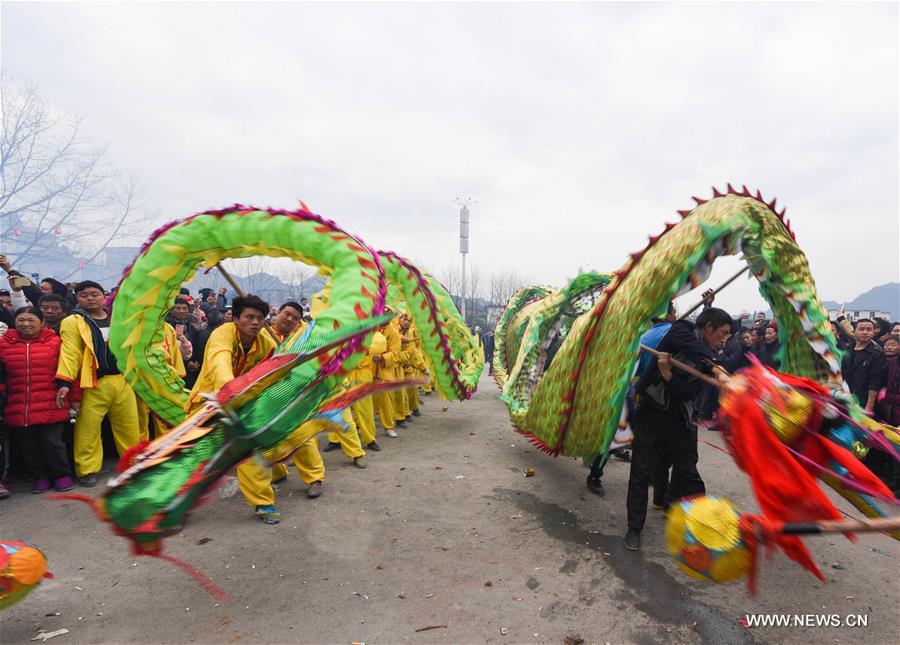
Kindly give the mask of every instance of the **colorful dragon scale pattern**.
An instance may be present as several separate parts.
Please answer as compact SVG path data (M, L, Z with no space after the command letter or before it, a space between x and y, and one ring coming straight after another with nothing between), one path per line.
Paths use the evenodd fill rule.
M611 280L611 275L590 272L581 274L567 284L563 289L546 292L540 286L534 293L525 288L526 303L521 307L519 315L514 316L507 331L500 335L502 348L498 354L504 363L509 356L513 356L513 364L504 364L501 370L504 383L501 399L508 405L513 423L517 427L524 427L529 401L542 376L552 341L559 335L566 337L574 320L588 309ZM547 295L533 299L543 292Z
M161 346L164 318L181 285L190 280L200 266L211 268L224 259L261 255L290 258L316 267L327 267L332 275L332 306L323 312L315 336L348 320L357 320L383 312L386 287L381 256L331 221L308 211L264 210L236 205L232 208L201 213L158 229L142 248L136 260L128 268L116 292L110 342L124 374L139 396L161 417L171 424L183 421L186 398L182 381L167 363ZM448 338L433 310L435 296L426 288L435 282L417 271L391 272L412 302L411 311L426 309L429 313L418 326L431 332L435 327L442 344L425 349L439 365L455 350L464 353L453 343L460 342L467 347L474 341L471 337ZM471 376L462 377L458 371L461 362L449 362L438 387L448 398L468 398L476 388ZM356 352L362 339L320 360L323 366L330 361L348 371L357 364L363 354ZM448 298L441 303L443 312L452 301ZM470 374L475 366L466 364Z
M424 351L435 371L438 392L446 398L465 399L472 395L483 367L483 354L477 340L467 331L447 292L434 280L394 253L377 253L332 222L305 209L294 212L237 206L229 209L205 212L156 230L122 278L114 301L109 342L128 381L153 411L175 426L169 433L123 457L120 472L94 506L100 516L112 524L114 531L131 539L137 553L159 554L162 538L180 530L188 514L231 466L253 454L270 461L284 459L315 433L341 425L340 412L353 401L382 390L411 385L404 381L365 385L343 392L344 375L359 362L372 331L392 318L384 314L388 283L394 287L412 316L423 339ZM186 393L181 380L166 362L161 349L164 319L180 287L201 267L211 268L225 258L261 255L291 258L323 269L330 274L329 303L305 331L281 343L274 355L228 385L200 409L185 418Z
M517 355L520 342L510 336L541 308L533 301L548 297L553 290L542 287L526 288L512 298L497 327L494 369L517 428L546 453L585 457L607 451L620 421L628 385L637 356L640 336L650 327L652 318L664 316L669 300L703 283L717 257L741 253L758 282L760 293L770 305L778 321L782 371L807 377L834 388L842 385L838 352L826 312L818 299L806 257L797 244L783 212L776 213L774 201L767 204L758 192L754 195L745 187L740 192L729 186L724 194L715 190L711 200L696 199L696 208L679 212L682 218L677 224L668 224L660 235L653 236L645 250L631 255L625 265L615 273L591 310L575 318L547 372L527 375L536 381L529 396L511 396L529 392L519 384L510 385L511 365L536 365ZM524 351L534 353L536 361L547 338L521 345Z

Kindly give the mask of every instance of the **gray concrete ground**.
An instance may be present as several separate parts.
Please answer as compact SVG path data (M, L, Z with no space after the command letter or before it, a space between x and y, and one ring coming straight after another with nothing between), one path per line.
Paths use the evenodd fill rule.
M607 497L600 499L584 489L586 471L576 460L543 456L512 430L493 383L485 376L474 400L442 410L436 395L424 398L423 416L396 439L380 438L384 451L368 455L369 469L358 470L339 452L328 453L325 495L309 501L295 472L277 488L282 524L268 527L254 518L240 495L215 499L195 512L184 532L166 541L166 551L197 566L232 596L219 605L183 572L158 559L132 557L125 540L113 535L80 503L43 500L18 486L13 497L0 503L3 539L27 539L45 550L55 579L45 581L30 597L2 614L1 642L27 643L41 631L70 630L52 642L105 643L563 643L567 637L591 643L900 643L898 544L882 534L862 536L856 545L839 536L807 540L828 581L824 584L779 554L762 563L758 597L750 598L743 584L713 585L689 579L673 566L664 547L664 515L651 509L642 552L631 553L622 548L628 464L612 462L606 472ZM728 497L745 511L756 510L748 483L727 455L701 444L701 469L711 493ZM746 629L738 620L749 613L866 615L868 627L778 627ZM703 438L722 445L719 435L701 430ZM527 466L536 469L533 477L522 476Z

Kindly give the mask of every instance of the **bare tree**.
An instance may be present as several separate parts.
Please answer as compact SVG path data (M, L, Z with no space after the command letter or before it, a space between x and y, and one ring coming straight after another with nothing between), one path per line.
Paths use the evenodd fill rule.
M82 257L96 258L108 244L128 234L127 225L140 207L137 182L132 175L123 176L105 164L105 147L97 144L83 134L83 117L59 112L45 104L34 85L12 82L3 77L0 81L2 97L2 132L0 146L0 239L17 239L11 254L19 266L58 262L61 249Z
M279 279L288 287L291 298L296 301L303 297L307 297L312 294L307 292L311 287L311 279L314 275L313 271L304 265L297 263L293 263L278 274Z
M120 178L117 182L116 191L110 195L108 208L106 210L106 221L103 229L93 231L91 247L95 247L93 253L83 261L86 265L90 264L114 241L131 237L135 232L135 228L141 224L133 217L143 205L142 198L142 192L134 175L129 173ZM78 270L74 270L62 280L69 280Z
M461 267L454 263L450 263L444 267L436 277L451 296L460 296L461 274Z
M512 270L503 270L503 271L492 273L488 281L488 285L489 299L492 305L504 307L508 301L518 290L527 285L527 280Z
M245 293L257 295L270 286L267 282L271 277L268 273L270 266L270 259L265 256L251 256L251 257L229 260L229 264L226 268L242 287Z
M467 304L468 311L475 313L476 309L476 303L478 298L482 297L481 291L482 287L481 272L478 265L473 265L467 273L467 279L468 285L466 290Z

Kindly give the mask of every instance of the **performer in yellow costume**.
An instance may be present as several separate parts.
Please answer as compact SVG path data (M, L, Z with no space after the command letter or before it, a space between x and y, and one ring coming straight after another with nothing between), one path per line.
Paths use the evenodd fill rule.
M78 378L84 393L74 430L74 452L75 468L79 484L86 487L95 487L103 459L101 436L101 424L105 415L109 418L116 447L120 455L140 441L136 397L118 367L115 357L108 347L110 316L103 307L105 296L102 286L92 281L82 281L75 286L75 293L80 309L62 320L60 326L61 346L55 379L71 384Z
M386 339L387 350L380 355L372 356L375 364L375 382L397 380L397 366L399 362L402 345L399 330L393 320L378 330ZM394 437L398 436L394 429L395 425L405 426L404 422L396 423L398 418L394 402L394 392L383 392L375 395L374 400L375 407L378 411L380 422L387 436Z
M188 411L203 406L203 393L215 393L231 380L247 372L272 353L277 344L271 335L261 333L265 319L269 312L269 305L258 297L250 295L234 299L232 306L234 322L223 324L212 332L206 346L202 368L186 405ZM278 523L281 517L275 507L275 496L272 487L270 469L261 465L251 457L239 464L236 468L239 486L246 500L255 510L257 516L268 524Z
M169 323L164 323L164 334L162 345L168 364L172 366L181 378L186 378L186 371L175 329ZM154 437L159 437L170 429L159 417L151 413L150 409L141 398L136 397L140 436L141 440L149 440L151 418L154 426Z
M387 349L387 341L384 335L379 332L374 332L371 343L367 349L367 353L358 366L347 375L351 387L373 383L375 376L375 367L374 356L382 356ZM362 440L366 448L377 452L381 450L376 440L375 412L373 397L365 397L352 405L352 414Z
M292 460L302 480L308 485L307 497L316 498L322 494L325 474L325 465L318 448L317 437L313 436L294 453ZM302 320L303 312L301 305L294 302L287 302L281 306L271 326L264 331L277 345L290 336L296 334L302 334L308 324ZM343 412L343 418L349 429L341 433L329 432L329 443L333 439L353 461L358 468L365 468L366 464L364 460L365 452L362 448L357 430L349 409ZM271 470L272 481L277 482L287 478L288 472L286 464L280 463L273 466Z
M401 361L404 367L404 377L408 379L421 375L429 375L423 355L420 339L410 317L406 313L398 317L402 343L401 356ZM414 417L420 416L420 402L418 392L418 386L412 386L401 390L406 398L408 408Z

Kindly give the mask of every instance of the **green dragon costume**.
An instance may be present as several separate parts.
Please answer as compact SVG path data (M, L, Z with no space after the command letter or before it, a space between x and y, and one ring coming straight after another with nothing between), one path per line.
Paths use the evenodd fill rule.
M114 531L130 539L137 554L160 555L162 538L180 530L189 514L228 469L255 452L270 462L283 460L314 434L340 423L340 413L354 400L384 389L408 386L415 381L368 384L341 393L344 375L359 363L371 331L390 320L393 314L383 314L388 285L392 285L421 334L423 348L435 370L436 387L444 398L467 399L473 394L483 367L483 353L476 338L469 334L448 293L434 280L394 253L377 253L332 222L303 209L294 212L238 207L201 213L157 230L125 273L112 304L110 343L126 378L151 409L175 427L169 433L122 456L118 474L98 500L68 495L89 502ZM328 270L330 277L329 305L304 332L284 341L270 358L213 394L201 409L185 419L186 394L182 381L166 361L162 349L164 319L181 286L201 267L212 268L223 259L255 255L286 257Z

